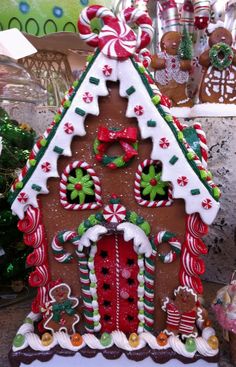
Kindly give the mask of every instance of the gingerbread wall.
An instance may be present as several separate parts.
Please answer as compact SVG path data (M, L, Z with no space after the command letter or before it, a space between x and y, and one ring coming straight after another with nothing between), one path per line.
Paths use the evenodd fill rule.
M97 134L98 126L103 125L103 126L120 128L130 126L137 126L136 119L129 119L125 117L125 113L127 105L127 101L119 97L118 85L113 83L109 85L110 96L106 97L101 97L99 101L100 113L98 117L92 115L88 116L85 122L86 128L86 136L74 138L71 148L73 153L72 157L60 157L58 164L58 171L60 176L66 166L76 160L83 160L92 165L101 180L102 192L102 199L105 206L113 193L117 194L121 199L121 203L129 210L133 210L139 215L149 222L151 226L151 233L155 234L160 230L167 230L173 232L182 241L184 240L185 226L185 212L183 200L175 200L171 207L151 208L142 207L137 204L134 199L134 183L135 173L139 163L150 157L152 146L151 140L141 140L139 135L138 157L134 158L132 162L127 168L123 168L112 170L103 166L95 160L93 150L93 143ZM91 214L95 214L97 210L85 210L75 211L65 210L59 201L59 178L52 178L48 182L49 195L41 195L40 199L42 207L43 219L46 229L49 244L50 244L54 235L63 230L76 230L81 222L86 219ZM178 285L179 259L171 264L163 264L157 259L157 266L155 283L156 291L156 301L158 304L156 318L159 321L157 326L161 329L165 326L161 322L161 316L160 305L161 299L165 296L171 295L173 290ZM49 245L49 254L51 273L53 279L61 278L72 286L72 291L74 295L79 295L79 281L78 266L75 254L75 260L70 264L60 264L55 260ZM68 244L72 248L69 250L74 251L73 246ZM117 145L113 147L117 150ZM165 250L169 251L169 247Z

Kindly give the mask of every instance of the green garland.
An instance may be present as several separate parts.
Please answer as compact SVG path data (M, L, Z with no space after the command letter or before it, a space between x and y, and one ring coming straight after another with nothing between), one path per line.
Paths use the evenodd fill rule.
M231 65L233 58L234 54L233 51L231 47L225 43L221 42L216 44L212 46L209 52L209 55L211 63L214 67L220 70L226 69L227 68ZM223 55L223 58L220 56Z
M95 226L96 224L100 224L105 222L105 220L102 213L100 211L99 213L91 215L84 221L80 224L77 230L77 231L80 237L81 236L88 230L88 228ZM144 218L140 216L136 213L133 211L128 211L126 216L126 220L131 223L135 224L144 231L147 236L149 235L151 230L148 222L144 220Z

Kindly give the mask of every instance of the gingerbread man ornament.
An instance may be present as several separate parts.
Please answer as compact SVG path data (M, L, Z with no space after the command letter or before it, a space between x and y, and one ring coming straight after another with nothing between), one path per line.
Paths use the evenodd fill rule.
M175 335L180 334L185 337L197 337L196 320L202 321L202 309L199 304L196 293L191 289L185 286L179 286L174 292L175 297L174 301L168 298L164 301L162 308L167 314L166 328L165 332L169 335Z
M179 54L179 49L181 42L182 38L182 34L176 31L171 31L164 34L161 40L160 47L161 45L161 52L156 55L152 56L151 66L155 71L155 80L157 85L162 93L168 97L172 102L172 107L190 107L194 104L188 95L187 85L191 69L191 60L187 59L181 58Z
M200 88L199 95L200 102L205 103L213 103L236 104L236 50L232 48L232 44L233 40L231 32L225 28L223 23L220 21L216 24L212 24L208 27L209 39L209 44L210 48L200 55L199 62L202 66L204 71Z
M76 312L75 308L77 307L79 302L77 298L71 296L71 290L69 286L64 283L55 286L50 290L49 295L51 299L49 305L50 313L48 318L44 324L45 329L48 329L54 332L63 330L71 334L75 331L75 326L79 321L80 319Z

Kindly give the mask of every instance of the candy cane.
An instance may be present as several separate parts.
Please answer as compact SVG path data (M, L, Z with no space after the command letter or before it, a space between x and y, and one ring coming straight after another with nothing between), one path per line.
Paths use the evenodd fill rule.
M51 245L56 260L61 263L67 263L72 261L73 257L74 256L70 253L65 251L63 247L63 246L66 242L70 242L77 246L79 245L79 237L77 233L73 231L62 231L54 237L52 242Z
M151 41L153 36L154 30L152 26L152 21L151 19L146 12L131 7L129 8L125 9L118 15L119 19L126 23L131 24L129 23L135 24L139 26L141 31L139 31L138 38L136 46L136 51L145 48Z
M200 146L202 158L202 163L205 169L206 167L207 169L208 151L209 150L207 144L206 135L202 128L201 124L199 123L195 123L193 126L196 131L197 135L199 139Z
M145 68L148 68L149 64L150 66L151 60L151 54L149 50L147 49L143 49L139 52L138 57L139 61L142 63Z
M205 266L203 260L189 253L186 248L183 250L182 261L183 267L188 275L193 276L202 275L205 271Z
M168 243L170 245L171 249L171 251L164 255L159 253L158 255L160 259L163 263L171 263L177 258L177 254L180 254L182 245L178 239L177 241L177 239L173 233L166 231L160 231L156 236L154 240L154 243L157 245L164 243Z
M99 38L97 33L92 32L91 25L91 20L95 18L101 18L105 24L110 21L114 20L116 18L115 16L110 10L103 6L99 5L93 5L83 9L81 13L77 24L80 36L87 44L93 47L97 47L99 42Z
M124 59L132 55L138 50L147 46L151 41L153 33L152 23L151 19L146 12L132 7L125 9L120 13L118 18L109 10L102 6L94 5L84 9L81 13L78 23L78 29L81 37L89 46L98 47L107 56L111 58ZM105 24L98 35L91 31L91 20L95 18L101 18ZM126 24L131 23L138 25L140 28L138 35Z

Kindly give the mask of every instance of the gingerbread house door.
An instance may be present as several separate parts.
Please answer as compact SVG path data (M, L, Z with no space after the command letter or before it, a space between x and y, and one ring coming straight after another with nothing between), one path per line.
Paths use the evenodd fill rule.
M138 279L139 270L138 261L138 256L134 249L132 240L126 242L122 233L116 232L112 234L103 236L97 243L97 251L94 258L94 267L97 280L97 289L101 328L102 331L110 332L114 330L121 330L124 332L129 332L137 330L139 325L137 302L138 304L138 288L139 284Z

